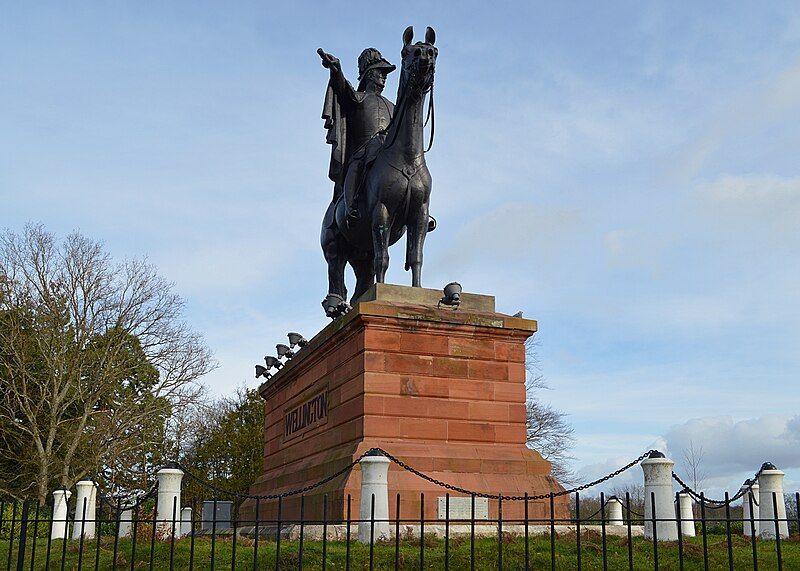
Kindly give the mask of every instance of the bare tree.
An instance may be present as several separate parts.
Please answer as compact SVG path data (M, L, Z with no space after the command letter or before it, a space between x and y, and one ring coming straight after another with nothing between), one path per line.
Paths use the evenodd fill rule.
M240 386L233 395L217 398L203 406L194 407L185 418L185 431L180 454L181 460L193 474L219 487L239 493L246 493L255 480L263 473L264 450L264 420L265 414L264 401L257 391ZM185 497L201 499L204 490L193 481L189 481L185 490Z
M630 501L630 509L633 514L644 514L645 494L644 489L644 485L639 483L629 483L618 485L611 489L611 494L619 498L624 503L626 499L626 494Z
M43 502L53 481L67 485L125 457L143 458L147 450L164 445L166 425L174 410L195 398L199 390L197 379L214 367L210 352L199 335L191 331L181 319L183 301L148 262L133 259L116 265L99 243L74 232L60 242L40 226L28 226L21 235L6 231L0 238L0 382L3 388L0 404L7 490L25 495L34 492Z
M682 452L682 464L692 487L696 492L701 492L705 486L707 474L703 466L705 458L705 452L703 446L695 443L691 438L688 447L684 448Z
M531 336L526 342L526 361L527 377L526 381L527 433L527 444L538 452L552 464L552 474L561 484L572 484L576 476L569 463L574 459L569 453L574 445L574 430L567 420L567 414L539 400L540 392L549 389L540 370L538 356L535 351L536 343Z

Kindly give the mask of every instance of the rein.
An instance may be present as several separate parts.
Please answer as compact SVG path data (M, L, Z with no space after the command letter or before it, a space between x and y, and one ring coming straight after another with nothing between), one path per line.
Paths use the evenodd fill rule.
M403 89L403 90L395 108L396 112L393 116L386 128L388 132L396 122L399 123L405 114L406 104L406 97L407 87ZM392 140L389 144L384 146L384 149L388 149L392 147L395 142L398 135L399 128L396 128Z
M431 123L430 139L428 147L422 152L426 153L431 150L433 144L435 131L435 121L434 98L434 87L432 83L430 90L430 96L427 116L423 125L423 128L427 126L429 119Z
M386 128L387 133L391 129L395 122L400 123L404 118L409 99L407 95L411 88L413 83L417 83L411 77L404 85L398 102L396 106L396 112ZM430 96L428 110L423 126L425 128L430 120L431 123L431 135L428 147L422 153L427 153L432 147L434 138L435 126L435 115L433 93L433 82L431 82L430 89L423 91L422 97L424 98L426 92L430 90ZM384 146L384 149L388 149L393 146L398 135L399 128L396 128L390 143Z

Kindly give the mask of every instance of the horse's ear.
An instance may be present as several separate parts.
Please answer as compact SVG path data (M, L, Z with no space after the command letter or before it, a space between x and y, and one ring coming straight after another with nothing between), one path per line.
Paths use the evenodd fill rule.
M407 27L403 34L403 38L404 46L406 46L410 44L413 39L413 28L414 27L411 26Z
M425 39L426 43L431 44L431 45L435 44L436 36L436 34L433 28L429 27L428 26L426 30Z

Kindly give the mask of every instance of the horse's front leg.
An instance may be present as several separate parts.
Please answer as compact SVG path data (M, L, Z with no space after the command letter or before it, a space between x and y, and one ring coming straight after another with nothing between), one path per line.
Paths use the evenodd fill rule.
M388 250L390 237L390 230L388 210L384 204L380 203L373 210L372 221L373 244L374 250L374 270L376 283L384 283L389 263L389 254Z
M423 258L423 247L428 228L429 212L428 204L424 203L418 208L416 213L412 214L409 218L407 225L407 245L405 269L412 271L412 287L421 287L421 274Z
M321 235L321 243L324 256L328 266L328 278L329 286L328 293L337 295L346 300L347 291L344 274L346 262L346 257L344 251L343 237L334 226L324 223ZM332 204L325 218L326 222L333 217L332 208L335 206Z

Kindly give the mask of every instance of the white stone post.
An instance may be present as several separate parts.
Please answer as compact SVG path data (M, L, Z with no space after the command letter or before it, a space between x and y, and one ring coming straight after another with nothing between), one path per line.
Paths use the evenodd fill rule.
M743 532L745 536L758 535L759 529L759 489L758 480L752 484L749 491L744 493L742 497L743 505ZM741 489L746 489L748 484L746 483ZM751 504L752 506L752 526L751 523Z
M623 505L620 499L616 496L610 496L606 503L606 520L608 525L616 525L620 526L624 525L623 515Z
M694 537L696 533L694 518L693 503L692 498L688 492L683 491L678 494L678 505L675 507L680 515L681 525L681 534L685 537Z
M789 536L783 492L783 486L784 472L778 469L772 463L766 463L762 468L758 479L760 487L759 492L759 504L760 524L758 529L760 537L764 539L775 539L778 532L781 538L785 538ZM777 533L774 520L776 507L779 521ZM773 492L775 496L775 502L773 502Z
M184 472L176 467L164 467L157 472L158 482L157 508L156 515L159 532L165 537L169 537L174 533L179 534L181 511L181 483ZM175 510L173 522L173 509Z
M672 482L672 470L674 462L666 458L663 453L655 451L647 458L640 463L644 474L645 507L644 518L644 532L646 538L652 539L654 534L652 518L654 513L656 520L655 532L659 541L674 541L678 539ZM653 509L653 496L655 500L655 513Z
M192 532L193 512L191 507L185 507L181 510L180 529L180 538L191 534Z
M119 517L119 524L118 537L123 538L131 536L132 532L133 514L133 509L129 508L126 508L121 510Z
M66 539L68 536L68 502L72 494L69 490L63 489L58 489L53 492L54 502L52 521L51 539Z
M388 479L388 471L390 460L379 453L375 453L366 456L360 460L362 479L360 495L360 504L358 532L358 540L363 543L370 543L371 532L374 541L389 538ZM372 500L374 496L374 523L371 523L372 511Z
M77 492L75 518L75 523L73 527L72 539L80 539L81 535L86 539L93 539L95 534L96 489L95 483L90 480L83 480L76 483ZM84 501L85 503L85 514L84 511Z

